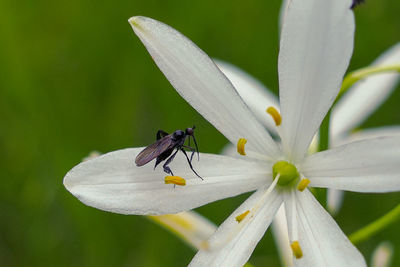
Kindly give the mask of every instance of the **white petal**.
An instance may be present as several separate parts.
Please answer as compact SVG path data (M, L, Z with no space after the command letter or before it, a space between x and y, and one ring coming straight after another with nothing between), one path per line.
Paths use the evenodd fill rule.
M346 144L353 142L367 139L371 139L375 138L380 137L400 136L400 126L383 126L385 127L381 127L365 129L360 130L345 136L342 135L341 138L336 138L332 145L335 146Z
M302 258L293 260L295 266L348 266L352 267L359 266L366 266L364 258L354 245L348 239L334 220L322 207L319 203L308 190L301 192L296 190L295 199L297 215L296 214L299 241L303 254ZM291 220L292 209L290 205L285 205L286 213L288 220ZM293 230L289 222L289 233Z
M240 138L246 138L248 141L247 146L252 150L262 153L266 153L272 157L276 156L278 152L277 147L271 137L257 120L240 97L230 82L222 73L210 58L199 48L192 42L180 33L168 26L162 23L152 19L144 17L134 17L129 20L133 29L145 46L158 66L170 82L182 97L187 101L205 118L209 121L235 145Z
M283 0L281 6L279 16L279 29L282 29L283 24L285 19L287 9L289 5L290 1L291 0ZM278 30L280 31L282 30Z
M180 213L174 214L170 214L154 216L147 216L152 220L160 224L169 230L174 234L181 238L190 245L195 248L199 250L203 247L205 243L209 238L217 229L216 225L214 224L203 216L193 211L186 211Z
M352 0L291 0L288 6L282 31L279 58L279 70L280 98L282 121L282 141L287 155L297 163L306 153L308 146L339 91L341 82L348 65L353 48L354 28L353 12L349 8Z
M282 266L288 267L293 266L293 256L292 251L290 247L290 243L288 233L287 220L286 218L284 204L279 209L273 221L272 226L272 230L275 242L277 246L281 261Z
M327 194L327 208L330 213L330 214L335 215L337 214L342 206L344 197L344 191L340 190L332 189L328 189Z
M381 242L373 252L371 259L371 267L388 267L392 266L392 260L394 252L393 245L390 243L386 241L387 242Z
M359 141L314 154L306 158L304 162L300 167L302 173L311 181L310 186L323 187L362 192L387 192L400 190L400 136L395 137L384 137Z
M274 121L272 117L266 113L266 109L271 106L272 106L279 110L279 105L278 98L271 92L259 81L254 78L242 70L235 66L226 62L219 60L214 60L217 65L220 69L231 82L241 97L250 109L256 116L258 120L264 124L270 132L276 134L276 126Z
M217 267L227 266L231 267L238 266L242 266L246 263L257 244L264 234L282 203L282 199L278 193L274 190L265 199L261 199L268 188L265 186L257 191L249 198L231 215L224 222L218 229L214 235L209 239L209 250L200 250L193 259L190 266L219 266ZM242 221L243 225L238 224L235 217L250 209L260 202L261 206L252 219L246 222Z
M94 159L81 163L68 172L64 179L64 185L69 191L85 204L99 209L122 214L149 214L153 215L175 213L194 208L213 201L237 195L246 192L254 190L263 184L272 182L269 174L271 167L267 163L263 164L223 156L208 154L200 154L200 161L193 159L193 167L204 179L203 181L194 175L187 163L186 159L182 153L178 153L173 162L169 165L174 174L186 178L186 186L176 186L163 184L165 175L160 165L153 171L153 162L141 167L137 167L134 162L137 155L143 148L131 148L108 153Z
M399 73L385 73L371 76L362 81L359 82L348 91L335 106L332 111L331 128L331 135L333 139L360 125L364 120L384 102L396 87L399 81L400 77ZM392 47L371 64L373 66L397 64L400 64L400 43Z

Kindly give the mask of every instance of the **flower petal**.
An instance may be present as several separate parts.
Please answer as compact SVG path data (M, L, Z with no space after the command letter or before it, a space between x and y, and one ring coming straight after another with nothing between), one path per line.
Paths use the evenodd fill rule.
M257 244L264 234L282 203L282 197L274 190L264 199L262 198L268 187L264 186L247 199L242 205L231 214L211 237L209 241L209 250L200 250L193 259L189 266L243 266L250 257ZM235 220L235 217L253 208L257 203L262 205L255 213L254 217L247 221L243 221L239 223Z
M308 146L339 91L341 82L348 65L352 53L354 34L354 22L353 13L349 8L351 4L351 0L291 0L288 7L283 25L279 57L280 100L282 117L282 141L287 155L297 163L304 156L307 151Z
M289 267L293 266L293 256L290 244L288 233L287 220L286 218L284 204L279 209L273 221L272 226L272 231L274 238L276 244L279 252L282 266Z
M162 23L152 19L144 17L134 17L129 20L133 29L145 46L158 66L170 82L182 97L187 101L205 118L211 123L234 144L241 138L246 138L248 142L247 146L252 150L267 154L273 157L277 157L278 149L272 138L264 129L254 116L240 97L233 86L208 56L192 42L180 33L172 28Z
M290 1L291 0L283 0L281 4L279 15L279 32L280 32L284 23L287 9L289 5Z
M328 189L327 192L327 208L330 213L330 214L335 215L337 214L342 206L344 197L344 191L340 190L332 189Z
M299 241L303 254L302 258L293 260L295 266L366 266L364 258L354 245L348 239L334 220L322 207L319 203L308 190L301 192L296 190L295 195L297 228ZM292 209L291 205L285 205L287 220L292 221ZM294 231L290 223L289 223L289 232Z
M195 248L199 250L203 247L205 243L209 238L217 229L216 225L214 224L203 216L193 211L187 211L174 214L169 214L153 216L148 216L148 218L158 223L169 230L174 234L181 238L190 245Z
M271 106L272 106L279 110L279 105L278 98L271 92L259 81L254 78L242 70L235 66L226 62L219 60L214 60L215 62L220 69L231 82L241 97L260 122L264 124L271 133L277 134L276 130L276 126L273 118L266 113L266 109Z
M387 267L392 266L392 259L394 255L394 250L393 246L390 242L386 241L379 243L378 245L373 252L371 258L371 267Z
M337 146L350 143L353 142L367 139L371 139L379 137L400 136L400 126L386 126L382 127L379 127L359 130L346 136L341 136L341 138L336 138L334 142L333 141L333 146Z
M64 179L64 185L69 191L85 204L99 209L122 214L149 214L153 215L175 213L194 208L210 202L229 197L254 190L264 184L271 182L268 165L229 157L209 154L200 154L200 161L193 159L193 168L205 179L202 180L195 176L188 165L186 159L182 153L178 153L170 167L174 173L186 179L186 186L175 186L164 184L165 174L160 165L155 171L152 163L139 167L135 166L134 159L143 148L131 148L108 153L78 165L68 172Z
M319 187L323 187L362 192L387 192L400 190L400 136L394 137L383 137L359 141L314 154L306 158L300 167L302 173L311 181L310 186Z
M353 142L368 139L387 136L400 136L400 126L388 126L386 127L382 127L366 129L360 130L349 135L341 135L333 140L332 145L333 147L336 146ZM327 208L332 215L336 214L340 209L342 205L344 196L344 191L333 189L328 189L327 196Z
M360 81L347 92L334 107L332 111L331 128L331 132L332 140L336 138L359 125L374 111L384 102L396 87L400 79L400 75L397 73L383 73L368 77L364 81ZM387 51L371 64L371 66L387 65L396 64L400 64L400 42Z

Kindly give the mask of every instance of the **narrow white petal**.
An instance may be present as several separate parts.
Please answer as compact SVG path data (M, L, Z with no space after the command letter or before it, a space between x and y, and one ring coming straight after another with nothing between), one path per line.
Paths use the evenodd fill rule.
M354 28L353 12L349 8L352 0L291 0L288 6L282 31L279 58L279 69L280 99L282 119L282 141L287 155L297 163L306 153L308 146L339 91L341 82L348 65L353 50Z
M334 142L332 144L333 146L337 146L350 143L353 142L367 139L371 139L379 137L381 137L400 136L400 126L386 126L382 127L372 128L367 129L363 129L355 132L348 135L343 136L342 134L340 138L335 138Z
M179 213L175 214L171 214L152 216L147 216L152 220L160 224L169 230L173 233L181 238L190 245L198 250L202 248L211 235L216 231L217 227L216 225L200 214L193 211L186 211Z
M164 184L165 173L160 165L154 170L154 161L142 167L137 167L134 162L137 155L143 148L131 148L108 153L78 165L68 172L64 179L64 185L70 192L86 205L112 212L126 214L149 214L154 215L174 213L195 208L210 202L229 197L254 190L264 184L271 182L270 168L267 163L262 164L229 157L209 154L200 154L200 162L193 158L193 168L205 179L202 180L194 175L187 163L186 159L182 153L178 153L173 162L169 165L174 174L186 179L186 186L176 186Z
M386 242L381 242L373 252L371 259L371 267L388 267L392 266L392 260L394 252L393 246L390 242L384 241Z
M323 187L362 192L387 192L400 190L400 136L396 137L383 137L359 141L314 154L306 158L300 168L302 173L311 181L310 186Z
M278 98L271 92L259 81L242 70L235 66L226 62L219 60L214 60L217 65L220 69L231 82L241 97L260 122L264 124L271 133L277 134L276 130L276 126L274 121L272 117L266 113L266 109L271 106L272 106L279 110L279 105Z
M400 79L400 75L397 73L384 73L371 76L362 81L359 82L348 91L335 106L332 111L331 128L331 134L332 138L335 138L358 126L374 111L385 101L396 87ZM400 64L400 43L392 47L371 64L371 66L387 65L396 64Z
M290 2L290 0L283 0L281 6L279 16L279 32L281 31L285 18L286 12Z
M364 258L354 245L348 239L334 220L323 208L310 192L307 190L300 192L296 190L295 197L297 226L299 241L303 254L302 258L293 260L295 266L347 266L351 267L362 266L366 266ZM285 205L287 216L290 219L292 212L291 205ZM289 233L293 230L289 223Z
M263 195L267 189L267 185L256 192L241 205L235 212L230 215L218 229L215 234L210 237L208 250L200 250L193 259L189 266L216 266L220 267L225 266L229 267L242 266L247 262L251 255L257 244L264 234L282 203L282 199L278 193L274 190L263 200ZM239 223L235 220L235 217L254 207L260 200L262 205L251 219L246 222L245 219Z
M152 19L144 17L134 17L129 20L134 31L143 43L160 69L181 96L187 101L205 118L209 121L234 144L241 138L246 138L248 142L247 146L252 150L267 154L274 158L277 155L278 149L272 138L264 129L254 116L240 97L230 82L207 55L192 42L180 33L172 28L162 23Z
M344 191L340 190L332 189L328 189L327 194L327 208L330 213L330 214L334 215L338 213L342 206L344 197Z
M272 226L272 234L273 232L275 242L277 246L281 261L282 265L286 267L290 267L293 266L293 256L292 251L290 247L290 243L288 233L287 220L286 218L284 204L279 209L273 221Z

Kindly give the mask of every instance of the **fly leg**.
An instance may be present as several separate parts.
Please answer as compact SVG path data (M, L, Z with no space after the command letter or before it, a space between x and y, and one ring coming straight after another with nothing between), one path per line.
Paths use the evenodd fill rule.
M181 147L183 147L190 150L192 153L190 157L190 162L192 162L193 157L196 151L195 148L188 146L184 145Z
M174 176L173 172L171 170L168 166L168 164L170 164L176 155L179 150L177 148L176 152L173 153L167 160L164 164L163 166L164 172L165 172L172 175L173 176Z
M184 154L192 171L202 180L204 179L199 175L197 173L193 168L191 161L187 155L186 151L184 149L180 148L180 149Z

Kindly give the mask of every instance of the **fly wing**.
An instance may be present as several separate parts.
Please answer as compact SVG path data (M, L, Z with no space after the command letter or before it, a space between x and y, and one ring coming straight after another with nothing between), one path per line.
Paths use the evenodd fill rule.
M173 147L173 142L171 136L172 135L168 135L163 137L147 147L138 154L135 160L136 165L138 166L142 166L146 164L152 160L157 157L165 151L170 148Z

